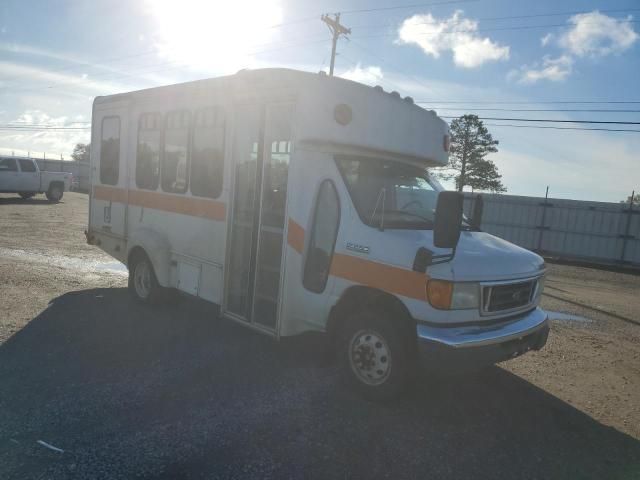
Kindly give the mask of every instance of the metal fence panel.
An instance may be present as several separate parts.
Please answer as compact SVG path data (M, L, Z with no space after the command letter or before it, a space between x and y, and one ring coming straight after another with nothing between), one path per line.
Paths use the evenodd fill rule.
M640 267L640 205L629 211L629 204L584 201L491 194L482 194L484 202L484 211L481 229L528 249L551 256L609 264L621 264ZM465 193L465 213L470 216L473 209L474 194Z

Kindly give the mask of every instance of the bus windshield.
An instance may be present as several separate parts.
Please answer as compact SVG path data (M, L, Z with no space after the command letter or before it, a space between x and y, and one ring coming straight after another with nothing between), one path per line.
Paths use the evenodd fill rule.
M335 159L353 202L364 224L379 228L416 229L433 229L438 190L430 181L425 169L404 162L347 155L337 155Z

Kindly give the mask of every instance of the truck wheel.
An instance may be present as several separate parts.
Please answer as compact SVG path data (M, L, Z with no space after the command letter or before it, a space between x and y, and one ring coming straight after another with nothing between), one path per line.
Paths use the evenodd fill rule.
M129 267L128 289L135 299L141 302L149 304L154 304L158 303L161 296L162 287L158 283L153 267L150 260L143 252L134 257Z
M353 314L347 318L340 336L340 350L342 369L347 380L363 397L376 401L387 401L397 397L405 390L411 376L412 366L410 362L408 343L400 328L392 322L390 317L383 312L368 310Z
M33 197L37 193L33 192L20 192L19 194L21 198L25 200Z
M56 184L52 185L51 185L49 189L46 193L46 197L49 201L53 202L57 202L61 200L63 196L63 189L60 185Z

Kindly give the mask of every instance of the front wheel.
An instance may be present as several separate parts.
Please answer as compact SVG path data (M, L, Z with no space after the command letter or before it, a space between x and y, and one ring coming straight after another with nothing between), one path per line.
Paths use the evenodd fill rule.
M162 287L158 283L153 267L148 257L144 254L138 254L133 260L129 266L129 272L128 287L130 292L135 299L143 303L153 304L158 303L161 296Z
M46 193L46 197L49 201L53 202L57 202L61 200L63 196L63 189L60 185L56 184L55 184L51 186L50 187L49 189Z
M410 350L408 341L399 325L392 321L384 312L364 311L352 315L348 318L342 331L340 352L343 370L347 380L360 394L369 399L377 401L387 401L399 396L406 388L411 376Z

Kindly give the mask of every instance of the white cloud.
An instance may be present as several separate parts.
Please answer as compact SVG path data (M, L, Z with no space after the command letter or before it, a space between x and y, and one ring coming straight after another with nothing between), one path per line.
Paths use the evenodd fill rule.
M415 15L403 21L399 29L397 44L416 44L428 55L438 59L443 52L452 51L455 65L465 68L476 68L487 62L508 60L510 52L510 47L501 45L486 37L482 37L477 34L478 22L464 17L462 11L456 11L449 19L435 19L431 14L421 15Z
M379 84L383 77L383 73L380 67L378 66L361 67L359 62L355 67L348 70L340 75L340 77L365 84L374 85Z
M573 65L573 59L567 55L562 55L554 59L548 55L543 57L542 63L529 66L524 66L519 70L509 72L509 77L517 79L519 83L530 84L535 83L541 80L558 81L562 81L566 79L572 71Z
M45 125L55 127L65 126L68 120L67 116L52 117L48 114L40 110L34 109L32 110L26 110L11 122L17 124L28 124Z
M621 20L594 11L589 13L579 14L570 17L568 21L570 28L566 32L559 36L549 33L540 39L542 46L548 46L554 43L562 49L565 53L555 58L545 55L541 63L537 63L531 66L524 65L518 70L513 70L508 74L508 78L517 78L520 83L530 84L541 80L558 81L563 81L571 74L576 57L600 57L615 53L620 53L629 48L636 42L639 37L630 24L631 16Z
M33 61L39 57L70 64L60 68L56 67L51 70L41 69L46 76L26 76L26 72L22 72L6 77L7 88L19 85L17 89L22 89L23 79L29 80L29 84L36 80L53 79L50 75L59 72L63 72L63 76L58 76L59 81L75 83L78 77L84 80L90 75L96 78L125 79L123 83L127 84L132 83L136 86L161 85L172 83L174 77L153 73L153 67L157 67L158 52L150 51L130 56L135 63L130 63L120 66L110 66L93 62L86 58L78 56L72 53L56 51L25 44L0 42L0 52L5 52L16 57L20 63L12 63L14 70L20 66L40 68L41 62ZM75 72L91 70L91 74L86 73L75 75ZM139 63L147 57L151 57L151 62ZM165 68L170 69L175 67L168 66ZM130 86L123 89L130 90ZM127 55L122 59L127 60ZM0 80L0 84L5 83ZM151 72L148 71L151 66Z
M104 95L128 90L128 87L106 81L93 80L85 78L78 74L77 75L20 63L6 62L0 61L0 69L3 73L7 73L10 79L2 87L6 89L4 93L10 92L14 95L27 91L41 91L53 90L57 92L63 92L68 95L83 95L97 94Z
M555 38L553 34L552 33L548 33L548 34L541 38L541 44L542 46L546 46Z
M575 15L568 20L572 27L558 39L558 44L568 52L579 57L590 56L603 56L614 53L619 53L629 48L637 41L639 36L634 30L630 21L633 17L629 16L626 20L621 20L604 15L597 11Z
M45 153L52 158L60 158L61 153L68 159L76 143L88 143L90 136L89 130L61 130L33 131L5 130L0 133L0 150L6 153L14 152L20 154L29 152L34 155L40 156ZM69 117L65 116L54 117L40 110L26 110L9 123L16 124L28 124L45 125L51 127L69 126ZM82 120L82 116L75 116L74 122L78 117ZM76 125L80 127L84 125Z

